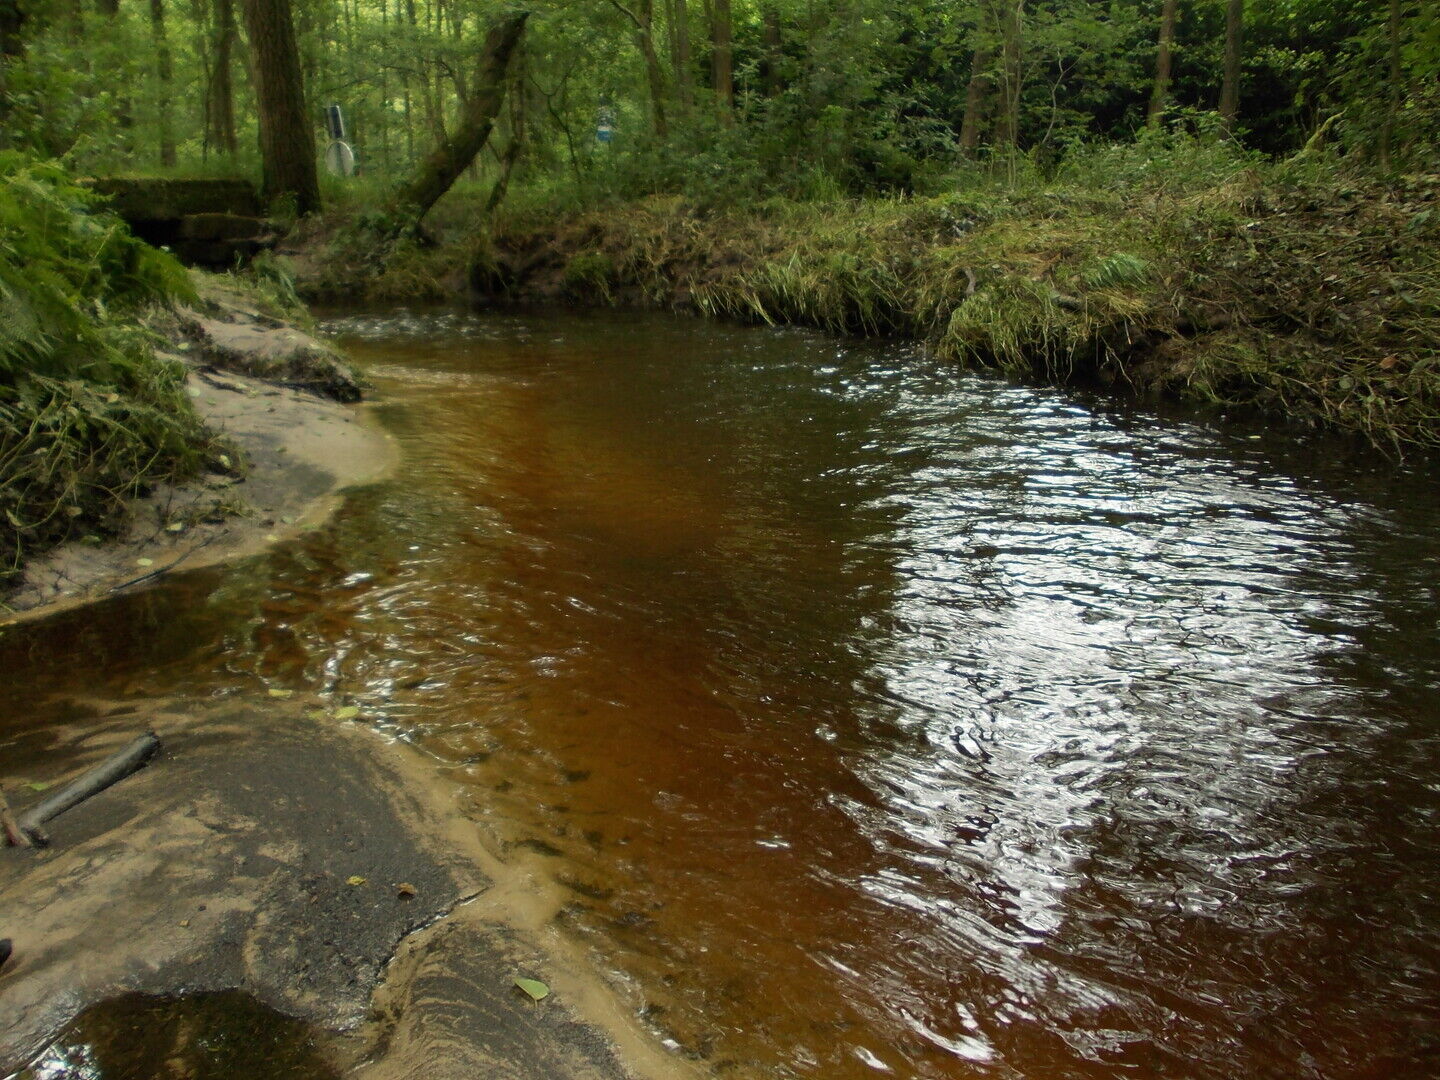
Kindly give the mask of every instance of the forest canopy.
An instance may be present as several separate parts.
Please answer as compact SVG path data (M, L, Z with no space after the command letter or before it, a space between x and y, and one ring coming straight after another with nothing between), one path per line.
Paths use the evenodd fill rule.
M956 175L980 169L1046 171L1085 146L1146 138L1158 128L1234 140L1260 155L1294 155L1322 133L1327 147L1381 169L1433 167L1440 112L1440 21L1425 0L918 0L899 4L872 0L542 0L525 8L531 18L508 66L493 131L469 173L497 201L520 184L572 205L669 191L715 201L943 190ZM89 175L128 171L192 174L260 173L256 49L279 21L292 28L309 134L324 151L323 107L340 104L362 178L382 187L400 183L460 126L480 76L476 63L487 33L518 9L484 0L0 0L3 136L8 144ZM312 209L315 196L301 192L298 209Z

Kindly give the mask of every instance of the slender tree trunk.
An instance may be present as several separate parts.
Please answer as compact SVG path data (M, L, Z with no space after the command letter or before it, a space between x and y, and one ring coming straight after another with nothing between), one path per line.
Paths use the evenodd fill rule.
M171 86L173 78L173 64L165 26L164 0L150 0L150 14L152 38L156 56L158 142L159 160L162 167L173 167L177 161L172 129Z
M966 94L965 109L960 132L960 149L965 156L974 157L979 145L980 136L986 121L985 113L993 90L993 81L990 70L993 54L989 49L982 46L974 51L972 58L971 72Z
M9 70L14 63L23 57L24 51L21 34L26 17L17 0L0 0L0 148L8 147L10 143L7 124L9 107L8 100Z
M692 65L692 53L687 0L667 0L667 12L673 46L672 65L675 72L679 101L683 110L689 111L694 105L694 75Z
M525 141L525 102L524 87L521 79L515 78L509 92L510 139L504 152L500 157L500 172L492 188L483 211L488 215L493 213L505 198L514 168L520 156Z
M1225 35L1222 85L1219 106L1222 123L1226 131L1233 131L1238 114L1242 38L1244 11L1244 0L1227 0L1225 23Z
M1403 72L1401 62L1401 28L1402 16L1400 0L1389 0L1387 26L1388 64L1388 101L1385 117L1381 127L1378 151L1378 164L1382 171L1389 172L1392 164L1393 146L1398 118L1403 96Z
M389 134L390 97L386 71L382 66L379 76L380 100L379 121L380 159L382 168L387 177L390 175L391 165ZM388 35L389 8L387 0L382 0L380 5L382 33Z
M434 89L431 83L428 70L421 68L419 93L426 126L430 131L432 141L441 145L447 140L447 136ZM418 37L418 18L415 0L406 0L406 14L413 36ZM427 10L427 25L431 15Z
M259 139L262 162L262 195L268 202L285 195L293 196L298 214L318 211L320 202L313 126L306 105L300 61L289 0L244 0L244 17L253 59L253 76L259 123Z
M727 123L733 122L734 90L733 67L733 34L731 0L712 0L711 37L711 60L712 84L722 120Z
M611 0L613 6L630 20L633 27L636 45L641 54L646 68L647 82L650 94L652 121L656 136L663 139L669 136L665 110L666 91L663 72L654 43L653 24L653 0L632 0L634 6L628 6L618 0Z
M238 152L238 142L235 123L233 73L233 49L237 38L234 7L234 0L215 0L215 29L212 80L210 91L212 129L214 142L223 153L233 156Z
M637 44L641 50L645 65L652 106L652 123L656 136L662 140L668 137L668 126L665 110L666 89L663 71L655 48L653 30L653 0L638 0L640 20L637 26Z
M452 185L487 141L504 99L509 65L524 29L529 13L521 12L507 17L492 27L488 34L480 56L472 96L464 104L453 135L434 150L396 194L392 206L398 232L418 228L420 221Z
M127 151L133 149L130 145L129 134L133 126L133 101L123 87L117 93L115 100L115 121L117 129L122 133L121 143ZM96 11L101 15L113 20L117 18L119 13L119 0L96 0ZM101 33L110 33L113 29L113 22L111 27L103 29Z
M688 109L694 107L694 90L695 74L688 0L674 0L675 12L681 98L682 105Z
M214 31L212 6L210 0L191 0L191 17L196 29L194 44L194 49L199 68L201 148L202 161L207 161L215 142L213 93L214 79Z
M1017 146L1019 137L1019 118L1022 84L1022 45L1024 0L1004 0L1002 15L1002 102L996 130L996 147L1014 150Z
M1158 47L1153 90L1147 118L1150 123L1158 122L1169 102L1172 73L1172 55L1178 12L1178 0L1164 0L1162 7Z
M779 10L772 6L766 6L762 12L763 28L763 83L765 92L768 97L778 96L782 91L781 63L783 58L782 26Z

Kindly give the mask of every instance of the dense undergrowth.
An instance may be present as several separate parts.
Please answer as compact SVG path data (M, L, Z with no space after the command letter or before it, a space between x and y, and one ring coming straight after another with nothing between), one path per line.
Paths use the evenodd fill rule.
M0 155L0 585L17 571L23 558L71 536L102 535L117 526L126 500L158 482L194 474L212 453L211 441L186 397L182 366L158 357L138 317L147 306L194 299L187 271L167 255L134 239L119 219L98 210L93 197L58 169L12 153Z
M1178 137L1078 154L1057 175L1000 180L975 178L933 197L711 205L673 195L560 213L520 201L513 209L431 247L378 248L353 226L333 238L324 271L308 283L313 293L389 299L452 296L460 263L471 262L471 288L482 295L591 304L664 306L750 321L803 324L840 332L922 338L946 359L1054 380L1083 376L1358 432L1392 451L1440 443L1440 175L1366 179L1314 154L1269 164L1226 143Z

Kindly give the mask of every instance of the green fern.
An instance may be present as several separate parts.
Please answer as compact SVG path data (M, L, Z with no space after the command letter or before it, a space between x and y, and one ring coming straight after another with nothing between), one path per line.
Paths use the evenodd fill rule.
M1117 252L1101 259L1086 269L1082 276L1083 284L1092 289L1106 289L1133 288L1143 286L1150 280L1151 268L1147 261L1132 254Z
M156 356L146 335L136 326L136 316L148 305L195 299L187 271L173 258L135 239L121 221L98 207L97 200L54 165L0 152L0 581L18 568L24 555L63 539L76 528L92 529L113 517L127 499L151 483L195 472L208 454L210 440L185 395L181 370Z

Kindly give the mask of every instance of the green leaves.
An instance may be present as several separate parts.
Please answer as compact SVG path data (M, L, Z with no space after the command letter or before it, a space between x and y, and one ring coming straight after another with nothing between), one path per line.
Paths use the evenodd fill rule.
M514 986L522 991L535 1002L539 1002L549 996L551 992L549 986L543 982L536 980L517 976L513 981Z

